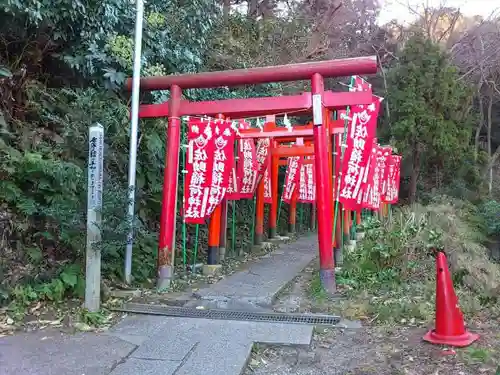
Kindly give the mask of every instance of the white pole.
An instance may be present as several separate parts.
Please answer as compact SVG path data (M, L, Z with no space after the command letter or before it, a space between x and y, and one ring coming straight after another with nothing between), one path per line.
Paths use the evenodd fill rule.
M125 281L127 284L131 283L132 260L133 238L134 233L133 229L134 219L136 168L138 133L138 121L140 85L141 58L142 52L143 15L144 7L143 0L136 0L136 18L135 31L134 54L133 76L132 85L131 120L129 155L128 188L128 220L130 220L130 226L127 238L125 260L125 271L124 269Z
M86 277L85 300L85 308L92 312L98 311L100 307L101 260L101 252L100 248L101 234L101 215L102 203L103 181L103 160L104 138L104 131L102 125L97 124L89 128L89 148L88 167L87 230L86 255Z

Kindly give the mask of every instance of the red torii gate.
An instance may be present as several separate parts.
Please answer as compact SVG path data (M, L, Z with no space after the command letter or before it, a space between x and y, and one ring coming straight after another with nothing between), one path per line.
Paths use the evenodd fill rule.
M163 90L170 90L170 99L168 103L141 106L139 117L168 117L166 157L160 226L158 265L158 288L168 287L173 273L171 260L175 244L176 207L178 183L181 115L204 115L213 116L221 113L231 118L253 117L305 110L313 110L313 132L317 183L318 239L320 259L320 276L323 287L328 291L336 292L332 245L332 188L330 179L327 130L323 123L324 108L342 108L350 105L371 103L371 95L361 92L332 93L324 90L324 78L356 75L373 74L377 72L377 58L373 56L365 57L237 70L141 78L140 87L142 91ZM194 103L181 99L182 89L245 85L298 80L311 80L311 92L296 96L242 99ZM125 86L130 91L132 86L132 80L128 79Z
M291 131L283 128L277 128L275 124L275 116L266 116L266 121L263 131L255 128L247 129L240 129L239 139L270 137L274 141L271 150L272 161L270 167L271 188L273 189L272 200L269 221L269 237L273 239L277 234L278 186L278 165L287 165L287 160L280 160L281 157L300 156L310 156L314 155L313 135L313 127L312 123L305 125L294 126ZM263 242L264 190L264 183L262 179L256 190L256 215L255 238L255 244L258 245ZM344 120L332 120L327 109L325 113L328 132L329 137L340 134L344 132ZM300 146L280 146L285 143L295 142L299 139L302 139L306 145ZM306 163L314 164L314 161L310 161ZM312 215L315 215L315 210L312 210ZM330 158L331 154L329 149L328 153ZM311 222L316 221L312 217ZM328 169L331 170L331 164Z

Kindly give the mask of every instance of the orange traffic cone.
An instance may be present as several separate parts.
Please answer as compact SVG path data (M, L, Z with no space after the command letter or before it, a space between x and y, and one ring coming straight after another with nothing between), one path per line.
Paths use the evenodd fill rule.
M479 339L479 335L466 331L462 313L458 305L458 299L455 293L449 271L445 254L442 252L438 252L436 262L436 269L437 273L436 282L436 297L435 328L427 333L423 338L424 340L434 344L438 344L459 347L464 347L469 345Z

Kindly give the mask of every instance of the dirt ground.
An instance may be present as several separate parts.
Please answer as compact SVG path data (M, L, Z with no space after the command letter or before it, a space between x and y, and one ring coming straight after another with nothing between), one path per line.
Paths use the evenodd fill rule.
M418 323L393 325L382 324L377 325L376 317L364 317L363 321L358 321L358 328L316 328L312 344L309 349L285 347L272 347L259 345L255 347L245 375L383 375L474 375L485 374L500 375L500 332L497 322L474 322L469 329L482 335L479 341L467 348L455 349L431 345L422 341L422 337L429 328ZM332 306L339 301L319 301L315 296L311 295L310 286L316 267L311 266L306 269L277 301L274 310L285 312L332 312Z

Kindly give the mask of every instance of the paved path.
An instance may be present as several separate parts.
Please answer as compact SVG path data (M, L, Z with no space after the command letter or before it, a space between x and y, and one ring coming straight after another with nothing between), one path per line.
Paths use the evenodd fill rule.
M137 316L116 326L111 335L139 345L124 362L118 365L111 374L116 375L219 375L240 375L245 368L254 342L274 344L302 345L307 347L310 343L312 336L312 327L300 325L259 323L230 321L217 321L201 319L188 319L168 318L156 316ZM139 325L143 328L142 332L149 332L148 336L138 335L137 329Z
M253 304L261 307L270 308L277 294L288 284L317 256L316 236L309 235L287 244L283 244L273 252L248 265L245 270L236 273L209 287L201 289L195 293L196 297L204 301L224 301Z
M130 315L105 334L82 333L75 335L65 335L55 332L40 332L0 338L0 375L223 375L240 375L245 368L254 343L260 343L309 346L312 338L313 327L304 325L227 321L140 315ZM282 246L273 253L247 266L245 270L236 273L214 285L198 291L198 300L191 303L208 307L250 309L263 309L271 305L278 292L296 276L316 255L316 237L309 236Z

